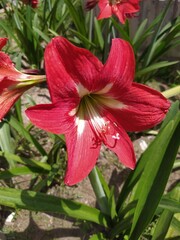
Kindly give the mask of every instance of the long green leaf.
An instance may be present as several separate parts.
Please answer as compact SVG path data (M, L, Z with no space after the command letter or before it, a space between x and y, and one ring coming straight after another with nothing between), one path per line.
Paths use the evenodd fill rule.
M48 35L43 32L38 28L33 26L33 28L34 32L35 32L40 36L41 36L42 39L47 43L51 42L50 41L50 38L47 36Z
M168 113L161 126L161 130L162 129L167 125L169 121L173 119L175 117L179 110L179 105L180 105L179 101L177 101L172 104L170 109Z
M158 70L161 68L162 68L172 65L179 63L179 61L174 61L170 62L166 61L160 61L162 62L155 63L145 68L143 68L143 69L136 72L136 77L141 77L141 76L149 73L153 71Z
M158 207L161 208L168 210L174 213L180 213L180 203L178 199L178 201L171 199L167 198L163 197L165 198L162 198L160 202Z
M165 238L165 237L171 224L171 222L173 218L174 213L173 214L172 209L176 211L173 212L176 212L180 211L180 185L177 185L171 192L167 194L170 197L167 199L163 199L166 200L166 201L164 205L169 207L170 205L170 207L169 211L166 207L165 209L162 213L156 225L155 230L153 234L152 240L166 239ZM161 201L161 205L162 203L162 202L163 198ZM178 219L177 222L178 224ZM164 206L163 207L164 209Z
M144 19L143 21L138 28L133 38L132 44L135 45L138 40L142 37L142 34L147 24L148 20L149 19Z
M46 156L47 154L45 150L44 149L34 137L27 131L21 123L16 120L16 118L11 115L10 118L7 118L6 121L20 134L31 143L32 143L43 156Z
M134 198L134 200L138 200L134 215L133 223L131 229L130 240L137 240L140 236L152 218L155 212L163 193L169 176L177 153L180 141L179 135L180 127L180 113L176 114L176 118L168 123L159 134L156 139L151 145L143 156L143 158L147 160L147 164L145 167L138 185Z
M166 210L165 209L161 215L160 219L159 219L155 229L155 231L153 235L152 240L156 240L165 239L166 234L169 228L169 226L172 220L173 216L173 215L170 211Z
M38 168L42 168L42 169L50 171L51 170L51 166L49 164L35 160L29 159L23 157L17 156L19 155L13 154L8 152L0 151L0 156L1 156L5 158L9 161L15 162L34 167ZM43 159L44 161L44 158Z
M154 45L157 39L162 27L162 25L164 21L165 17L172 2L172 0L169 0L163 12L159 23L153 37L150 45L148 49L148 51L146 55L145 62L145 66L148 66L151 61L152 57L153 57L154 51L155 50Z
M117 21L113 18L111 18L112 23L114 26L119 32L122 36L123 39L131 43L131 40L127 33Z
M126 200L130 193L133 194L133 189L134 187L138 182L142 174L147 163L147 159L143 156L147 154L148 148L141 157L137 164L137 165L134 171L131 172L128 177L124 184L122 189L119 195L117 202L117 210L119 215L121 213L121 209ZM161 130L175 117L179 110L179 104L180 103L177 102L173 103L168 113L167 114L165 119L163 123L162 124ZM153 143L153 142L149 145L150 148ZM130 200L129 203L131 200L130 198ZM132 197L133 199L133 196Z
M32 174L38 173L39 174L48 173L48 171L41 168L32 167L28 167L25 166L21 167L16 167L9 170L1 171L0 172L0 179L7 179L17 176Z
M97 35L97 40L98 38L99 45L101 49L102 51L104 47L104 41L102 33L102 30L100 26L100 22L95 18L94 19L94 23L95 31Z
M64 214L67 216L80 219L94 222L105 227L109 226L109 218L105 215L101 213L98 209L91 207L88 206L84 204L73 201L60 198L42 193L33 192L33 191L20 190L8 188L0 188L0 204L5 206L22 209L26 209L32 211L48 212L55 213Z
M85 28L84 21L81 21L79 12L77 10L73 5L71 1L68 0L64 0L64 1L68 7L70 13L75 25L77 29L82 35L86 36L86 30Z

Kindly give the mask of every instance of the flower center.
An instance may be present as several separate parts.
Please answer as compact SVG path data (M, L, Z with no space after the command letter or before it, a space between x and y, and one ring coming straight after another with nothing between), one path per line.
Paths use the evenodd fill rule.
M109 0L110 5L114 5L119 4L125 0Z
M95 140L95 144L99 144L102 142L111 147L113 147L116 143L116 141L120 139L119 133L116 131L117 125L117 124L111 121L107 119L109 118L102 116L104 110L105 112L105 108L108 107L108 103L107 103L106 107L104 103L109 101L110 106L112 104L111 102L112 100L107 98L106 99L102 96L104 95L93 94L89 94L84 96L83 96L80 102L77 112L76 111L77 124L80 130L80 134L82 132L81 127L80 125L84 123L84 119L88 121L91 127L91 128L95 134L96 138ZM106 136L110 135L111 141L108 140Z

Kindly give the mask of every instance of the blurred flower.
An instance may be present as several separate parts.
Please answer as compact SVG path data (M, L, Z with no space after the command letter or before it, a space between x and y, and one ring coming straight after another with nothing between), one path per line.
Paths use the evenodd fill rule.
M121 23L125 23L126 18L130 18L135 16L136 13L140 10L139 3L140 0L87 0L86 7L86 9L90 10L91 9L98 3L98 5L100 9L100 13L98 17L98 19L108 18L112 16L113 14L116 15Z
M56 37L47 46L45 52L45 65L48 83L52 101L52 104L43 104L32 107L26 110L26 114L35 125L45 130L58 134L65 134L67 146L68 158L68 164L65 179L65 183L69 185L76 184L88 175L94 166L98 157L102 143L116 153L122 163L126 166L132 169L135 167L135 156L132 143L126 132L127 131L140 131L152 127L161 122L167 112L170 105L168 101L158 92L144 85L133 82L135 67L134 53L129 43L120 39L114 39L108 59L104 66L90 51L75 46L65 39L61 37Z
M86 7L85 5L86 10L90 10L96 6L96 4L100 1L98 0L87 0L86 3Z
M39 82L45 81L45 76L43 75L33 75L25 74L17 70L14 66L14 65L8 55L1 51L0 52L0 110L1 108L0 115L0 120L2 119L17 100L24 92L36 84L41 83ZM6 44L7 40L7 38L0 38L0 51L5 44Z
M37 8L37 6L39 1L37 0L21 0L24 4L32 6L32 8Z

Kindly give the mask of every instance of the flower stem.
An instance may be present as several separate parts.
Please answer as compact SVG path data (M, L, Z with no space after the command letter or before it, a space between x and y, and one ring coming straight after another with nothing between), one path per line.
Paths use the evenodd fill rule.
M180 94L180 86L175 86L177 87L174 87L163 92L162 91L163 96L166 96L164 97L169 98Z
M93 189L97 199L97 201L102 212L108 215L109 215L109 209L107 197L105 193L99 177L98 174L96 167L94 167L94 168L89 175L89 179L91 183L91 185Z

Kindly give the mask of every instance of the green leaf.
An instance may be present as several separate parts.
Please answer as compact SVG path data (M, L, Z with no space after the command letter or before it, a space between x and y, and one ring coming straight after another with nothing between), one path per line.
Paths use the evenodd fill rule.
M113 220L116 215L117 215L116 208L114 192L114 188L112 186L111 190L110 190L108 185L103 176L97 166L96 169L98 176L99 180L104 191L106 196L107 202L105 199L107 205L109 206L106 206L107 211L108 209L108 215L111 216L111 217Z
M166 61L162 61L157 63L151 64L151 65L136 72L136 77L140 77L144 75L153 71L158 70L161 68L167 67L168 66L173 65L178 63L178 61L174 61L170 62Z
M165 239L166 234L168 230L173 217L173 214L167 210L164 210L159 219L155 229L155 232L153 233L152 240L156 240Z
M136 50L140 49L138 48L141 47L143 42L147 39L148 36L152 36L152 35L154 31L155 26L158 24L162 17L163 13L163 12L161 13L151 22L149 26L141 36L137 42L136 40L136 44L135 42L134 46Z
M118 223L110 229L110 236L111 238L109 239L116 239L115 237L124 231L130 229L132 223L133 215L129 215L129 216L122 220L121 218Z
M147 24L148 20L149 19L144 19L143 21L138 28L133 38L132 44L135 45L137 41L141 38L144 30Z
M19 156L8 152L0 151L0 156L1 156L5 158L9 161L15 162L30 166L38 168L41 168L45 170L49 171L51 170L51 166L48 164L40 161L29 159L22 157ZM44 158L43 160L45 160Z
M70 14L73 20L77 30L83 35L86 36L86 31L84 23L84 21L82 21L80 17L80 13L77 10L69 0L64 0L64 1L68 7Z
M179 221L176 217L173 217L172 222L172 227L177 231L179 236L180 236L180 220ZM180 214L176 215L178 214L174 214L178 217L179 215L179 220L180 218Z
M110 195L108 199L108 202L110 211L110 215L113 220L117 215L116 209L115 196L114 191L114 187L112 187L111 190Z
M170 108L168 113L166 117L161 126L161 130L162 129L169 123L169 121L175 117L179 110L179 101L174 102L171 106L171 108Z
M164 197L165 198L162 198L158 206L160 208L162 208L170 211L174 213L180 213L180 203L178 199L178 201Z
M95 18L94 19L94 23L95 31L97 35L97 40L98 38L99 45L101 49L102 51L104 47L104 41L102 33L102 30L100 26L100 22Z
M131 172L128 177L124 184L122 189L119 195L117 202L117 206L118 216L121 212L121 209L125 203L126 200L130 193L131 193L131 197L132 199L129 200L129 202L133 201L133 196L133 195L135 191L134 189L138 182L142 174L147 163L147 159L143 156L145 155L149 155L145 152L150 151L147 149L141 157L138 162L134 171L131 171ZM162 124L161 130L173 119L174 119L177 114L179 111L179 104L180 103L176 102L172 104L170 109L166 116L166 117L163 123ZM153 143L154 145L153 141L149 146L148 148L150 148Z
M7 118L6 121L22 136L35 146L40 153L44 156L48 155L47 154L46 152L36 139L25 129L21 123L16 120L16 118L11 115L10 118Z
M46 34L36 27L33 26L33 28L34 32L35 32L40 36L41 36L42 39L47 43L51 42L50 41L50 38L46 35L48 34Z
M96 47L96 46L93 42L89 41L90 40L83 35L77 31L73 29L70 29L71 32L79 38L79 40L81 40L83 44L85 44L87 46L91 46Z
M94 234L88 239L91 240L106 240L106 238L104 238L103 233L96 233L98 234Z
M3 22L2 18L0 21L0 25L4 30L7 34L9 38L10 37L13 38L19 47L21 47L20 43L17 37L15 35L13 30L12 32L12 28L7 24L5 20Z
M131 39L129 37L127 33L122 27L119 23L120 22L118 22L113 18L111 18L112 23L117 30L118 30L121 35L123 39L131 43Z
M152 218L155 212L163 193L169 176L177 153L180 141L180 138L178 138L180 129L180 113L178 113L174 120L170 121L162 130L147 150L143 156L147 163L145 167L139 182L135 193L134 200L138 200L136 208L134 213L134 217L131 230L130 240L137 240L140 236Z
M173 210L176 214L176 212L180 212L180 185L177 185L171 192L166 195L168 195L168 199L167 196L163 199L161 201L159 205L159 207L161 207L165 209L162 213L158 221L153 234L152 240L166 239L165 238L165 237L171 224L172 219L176 219L172 217L174 216ZM177 226L179 222L179 221L177 219L176 224Z
M109 218L105 215L101 213L98 209L91 207L88 206L84 204L69 200L60 198L42 193L33 192L33 191L20 190L8 188L0 188L0 204L5 206L22 209L26 209L32 211L48 212L55 213L64 214L67 216L75 218L89 221L94 222L105 227L108 227L109 223Z
M0 179L7 179L17 176L32 174L34 175L36 173L41 174L48 173L48 171L40 168L33 167L29 167L23 166L24 167L19 167L11 168L10 170L0 171Z
M155 47L155 43L158 38L160 31L161 31L164 20L170 6L172 2L172 0L169 0L163 12L162 13L159 23L152 39L151 44L149 46L145 59L145 66L148 66L151 61L151 60L153 57L154 52L155 48L154 45Z

